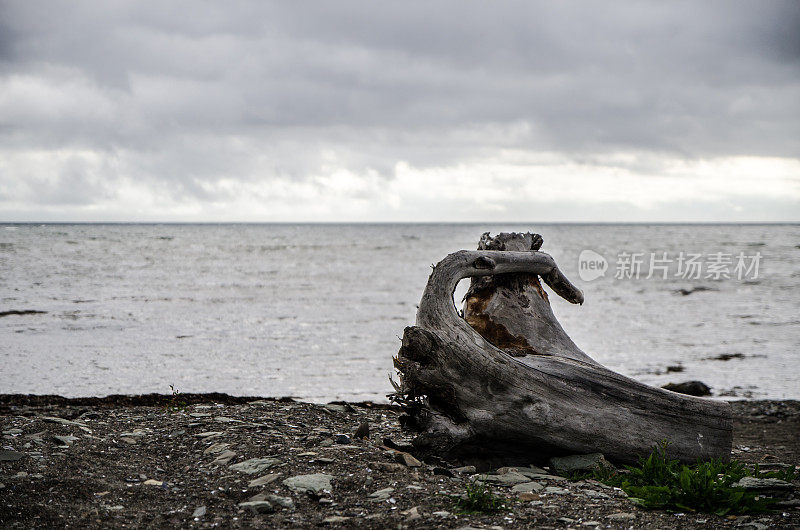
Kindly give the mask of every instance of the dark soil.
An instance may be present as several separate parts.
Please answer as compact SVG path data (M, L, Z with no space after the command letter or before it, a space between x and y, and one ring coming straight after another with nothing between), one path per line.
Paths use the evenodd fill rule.
M0 468L0 528L63 527L207 527L304 528L325 525L338 528L458 528L462 527L543 528L591 527L610 528L800 528L800 513L796 500L769 514L722 517L699 513L671 513L638 509L622 492L592 481L573 482L557 477L536 480L563 491L519 496L508 487L496 487L495 492L508 500L509 510L490 515L458 513L454 498L464 493L470 472L461 473L441 463L416 466L412 457L401 464L410 436L399 429L398 408L367 403L318 405L284 400L233 397L220 394L166 396L113 396L106 398L67 399L56 396L0 395L0 429L3 434ZM800 401L742 401L731 403L736 414L733 458L771 468L800 462ZM332 476L332 489L314 494L292 492L282 481L289 477L319 473ZM293 507L283 508L273 502L274 513L256 513L240 504L260 494L276 495L292 501ZM279 459L275 465L252 476L228 467L261 456ZM371 429L367 439L354 439L355 430L366 421ZM275 479L266 485L249 486L251 480L270 475ZM370 494L386 488L394 489L371 499Z

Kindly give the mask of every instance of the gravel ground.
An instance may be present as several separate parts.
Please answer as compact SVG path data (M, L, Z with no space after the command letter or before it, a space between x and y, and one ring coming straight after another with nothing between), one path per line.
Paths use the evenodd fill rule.
M4 528L57 527L103 528L114 527L188 527L301 528L323 526L338 528L721 528L800 528L800 510L795 499L771 514L733 517L643 510L635 506L622 492L593 481L572 482L537 468L497 469L495 492L508 500L509 510L491 515L458 513L454 499L463 493L473 470L420 463L408 453L409 434L400 431L397 408L369 403L320 405L283 400L234 397L216 394L178 396L117 396L71 400L55 396L0 395L0 429L3 435L0 456L0 526ZM800 462L800 403L795 401L734 401L735 419L734 458L773 467ZM519 486L521 475L538 486Z

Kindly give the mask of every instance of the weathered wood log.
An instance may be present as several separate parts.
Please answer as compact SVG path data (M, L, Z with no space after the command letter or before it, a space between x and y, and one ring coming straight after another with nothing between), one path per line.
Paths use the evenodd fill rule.
M484 234L478 251L461 251L449 255L434 267L418 308L416 325L406 328L395 364L401 378L394 398L406 408L408 425L419 433L413 443L421 455L486 465L543 462L555 455L600 452L617 463L633 463L663 441L671 442L669 454L685 462L715 458L729 459L732 435L732 418L726 403L686 396L642 384L603 367L579 349L560 326L551 309L539 278L561 297L573 303L583 303L583 294L565 278L549 255L538 251L542 237L532 234L505 234L493 239ZM464 303L464 318L457 313L452 299L457 282L466 277L474 278Z

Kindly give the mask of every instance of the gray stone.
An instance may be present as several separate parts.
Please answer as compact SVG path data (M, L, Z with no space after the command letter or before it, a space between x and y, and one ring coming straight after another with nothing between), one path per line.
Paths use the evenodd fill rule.
M371 462L367 465L372 469L380 471L392 473L402 471L407 468L402 464L398 463L384 462Z
M300 475L294 476L283 480L283 484L296 493L308 493L317 494L323 491L332 491L331 480L334 478L330 475L317 473L316 474Z
M247 474L255 474L260 473L281 462L279 459L266 457L268 458L254 458L235 464L230 465L229 469L241 472Z
M420 507L416 506L401 512L401 515L404 515L406 517L406 521L413 521L421 518L423 516L419 512L419 508Z
M205 432L194 435L197 437L200 438L209 438L219 436L223 434L222 432L218 431L207 431Z
M374 492L368 495L369 498L373 499L373 501L383 501L388 499L394 491L394 488L389 487Z
M545 487L540 483L532 481L515 485L511 490L513 493L532 492L537 492L541 491Z
M582 490L581 493L587 497L590 498L608 499L611 497L607 494L599 491L593 490Z
M489 483L504 486L510 486L523 483L530 482L530 478L517 472L510 472L499 475L491 474L483 474L478 476L478 480Z
M2 432L4 433L3 434L9 435L13 435L20 434L23 432L22 429L17 428L13 428Z
M601 453L593 453L585 455L575 455L551 458L549 462L550 467L553 472L560 475L569 475L579 472L590 472L602 468L614 468L605 458Z
M192 516L193 518L205 516L206 512L206 506L203 505L198 507L193 511Z
M228 443L215 443L208 447L203 451L203 454L215 454L220 453L227 449L231 445Z
M476 467L474 466L461 466L463 467L458 467L453 469L454 472L464 474L472 474L476 473Z
M556 475L547 474L547 473L542 474L538 473L524 473L524 476L526 476L530 479L537 480L546 480L550 481L565 482L569 480L564 477Z
M364 421L359 425L354 434L355 439L365 439L369 438L370 431L370 427L368 422Z
M295 506L293 500L289 497L284 497L272 494L267 494L265 500L269 502L274 506L279 506L286 509L293 510Z
M250 481L248 484L248 487L256 487L269 484L269 483L273 482L279 478L281 474L279 472L274 474L270 474L262 476Z
M131 432L125 432L121 433L120 432L118 436L123 437L133 437L133 438L146 436L146 433L140 430L135 430Z
M402 452L396 452L395 457L396 461L409 467L420 467L424 464L417 459L413 456L408 453Z
M41 419L45 421L53 423L57 423L68 426L75 426L87 432L91 432L90 428L84 424L76 422L62 418L57 417L43 416Z
M251 510L254 513L271 513L275 511L271 503L265 500L260 501L249 501L243 502L238 504L239 507Z
M447 517L451 516L451 512L442 510L443 511L438 511L432 512L432 515L443 518L447 518Z
M329 516L322 520L323 525L324 524L335 524L342 523L346 522L350 520L350 517L338 516Z
M628 521L633 520L637 517L634 513L620 512L607 515L607 519L614 521Z
M732 487L743 488L749 491L789 491L795 488L793 484L776 478L761 478L751 477L744 477L732 485Z
M230 450L226 450L219 454L216 458L212 463L216 464L225 465L229 463L236 455L236 453Z
M694 396L704 396L711 395L711 390L709 386L700 381L686 381L688 382L674 383L669 383L662 386L663 389L678 393Z
M2 449L0 452L0 461L16 461L21 459L26 455L23 453L11 450Z
M564 488L557 487L553 486L549 486L544 489L544 493L548 494L561 495L566 495L570 493L570 491Z

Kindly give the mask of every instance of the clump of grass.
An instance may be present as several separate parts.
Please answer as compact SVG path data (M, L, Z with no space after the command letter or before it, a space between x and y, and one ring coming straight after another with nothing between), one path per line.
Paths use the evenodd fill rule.
M504 498L494 494L492 490L483 483L478 481L467 483L465 495L458 498L457 502L457 506L463 513L493 513L505 510L507 509Z
M623 474L605 470L597 470L591 477L606 484L621 488L634 502L647 509L663 509L677 511L697 511L721 515L765 512L776 500L733 486L737 481L746 476L778 478L792 481L796 476L794 468L773 472L750 471L743 463L736 461L725 463L720 460L700 462L693 466L684 465L677 460L669 459L667 453L668 444L665 442L647 457L640 459L639 466L626 466L628 472Z
M175 412L184 411L187 409L188 405L174 385L170 384L169 386L171 390L172 394L170 399L166 407L168 412Z

